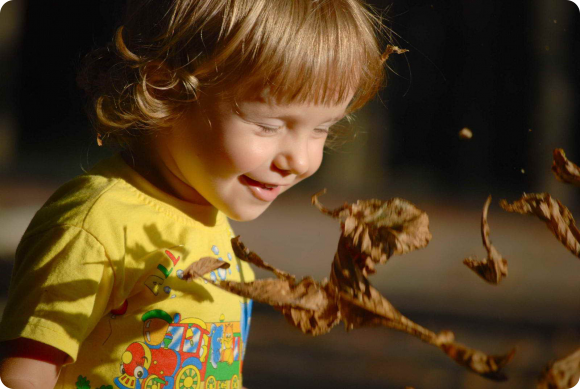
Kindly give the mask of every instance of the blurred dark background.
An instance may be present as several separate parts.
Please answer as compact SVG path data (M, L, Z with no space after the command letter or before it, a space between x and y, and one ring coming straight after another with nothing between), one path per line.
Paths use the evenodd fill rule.
M356 116L357 137L338 151L329 152L319 174L279 199L262 217L252 223L233 223L248 245L269 261L298 275L327 276L339 233L338 226L309 206L309 196L326 186L330 193L323 199L330 207L361 198L406 197L429 214L434 238L427 249L391 260L372 281L405 315L435 331L453 329L458 340L496 355L516 346L519 352L507 371L510 381L499 384L465 372L435 349L407 335L386 329L363 329L347 334L339 327L323 337L310 338L289 327L274 310L256 305L243 383L250 388L402 388L407 385L420 389L451 388L531 388L547 361L562 357L580 347L580 261L559 244L541 222L532 218L507 214L494 204L489 212L492 238L499 251L510 260L510 276L497 287L486 285L460 263L466 256L484 256L479 229L481 209L487 195L514 200L523 192L549 192L579 214L578 189L557 182L550 171L553 149L561 146L572 161L580 162L579 134L580 122L580 11L568 0L432 0L370 1L384 16L394 44L411 51L390 57L388 87ZM83 111L82 93L75 86L75 73L85 53L110 41L123 5L121 1L12 0L3 7L0 20L0 292L5 297L14 249L34 212L59 185L110 152L98 147ZM465 126L473 131L472 140L459 139L458 132Z

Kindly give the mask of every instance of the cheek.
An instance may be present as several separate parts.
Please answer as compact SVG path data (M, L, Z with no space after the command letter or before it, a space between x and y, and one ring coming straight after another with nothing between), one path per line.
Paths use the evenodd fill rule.
M262 138L251 136L233 136L224 138L222 143L223 147L220 153L220 157L229 168L234 172L248 172L264 166L269 166L272 158L272 145Z
M312 145L309 154L309 162L310 160L309 167L308 176L312 175L320 168L323 158L324 146L324 142L317 142Z

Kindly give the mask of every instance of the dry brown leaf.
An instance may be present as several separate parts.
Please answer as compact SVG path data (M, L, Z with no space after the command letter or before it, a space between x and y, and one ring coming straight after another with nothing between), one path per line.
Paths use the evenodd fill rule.
M342 232L333 262L329 281L317 282L308 276L297 283L295 277L266 263L256 254L247 249L238 237L232 239L233 250L239 258L274 273L277 278L244 283L224 281L215 284L233 293L271 305L282 312L288 321L305 333L313 335L324 334L342 320L348 330L364 326L384 326L405 332L439 348L455 361L477 373L496 380L505 378L499 370L513 357L513 351L505 356L493 357L454 342L454 334L447 330L437 334L415 323L401 314L384 296L370 284L367 275L374 272L374 263L384 263L392 254L401 254L426 246L431 238L428 226L428 215L403 199L358 201L331 211L321 206L316 195L311 200L319 210L341 221Z
M392 45L387 45L387 47L381 56L381 60L383 63L386 62L392 53L401 54L405 53L409 51L408 49L402 49L396 46Z
M553 151L553 160L552 169L557 179L563 182L572 184L580 187L580 168L574 163L568 160L563 149L559 148Z
M489 236L490 234L490 229L487 220L488 210L492 198L490 194L487 199L484 205L481 222L481 230L483 243L488 253L487 258L481 261L471 257L464 259L463 263L471 269L482 278L486 281L492 284L499 284L502 278L508 276L507 259L503 258L492 244Z
M552 198L549 194L545 193L539 194L525 194L518 200L511 204L504 200L500 200L500 206L505 210L509 212L514 212L522 214L533 214L545 222L547 226L557 238L571 252L580 258L580 232L576 226L575 221L570 211L557 200Z
M300 329L303 333L310 334L314 336L326 333L340 321L340 315L334 294L330 293L326 282L320 283L307 276L296 285L295 277L266 263L255 253L246 248L238 237L231 239L233 250L237 257L263 269L271 271L276 275L277 279L258 280L251 283L221 282L219 286L233 293L261 302L271 305L280 311L291 324ZM271 284L257 285L259 281L269 282ZM269 287L264 289L265 285Z
M365 275L375 273L375 263L384 264L393 254L402 254L425 247L429 242L432 236L429 230L429 222L427 214L415 207L412 203L399 198L383 201L374 199L364 201L360 200L353 204L346 204L341 207L331 211L326 208L319 203L318 196L327 192L324 190L312 197L312 202L321 212L341 221L342 235L348 238L345 244L354 248L360 254L354 259Z
M284 307L279 308L289 323L296 327L304 333L314 336L321 335L327 333L336 325L340 322L341 316L336 303L330 303L323 310L315 311Z
M364 326L384 326L405 332L439 348L459 364L477 373L494 380L506 380L505 375L500 371L513 357L515 350L504 356L489 356L482 352L454 342L454 334L449 331L443 331L437 334L415 323L403 315L383 296L377 291L354 263L351 250L346 245L347 239L343 236L340 241L333 265L331 274L330 285L334 285L339 294L339 310L348 330Z
M514 350L505 356L488 356L481 351L475 350L454 342L454 334L449 331L443 331L437 334L415 323L401 314L392 304L373 287L352 258L352 248L346 247L349 238L342 236L333 263L330 282L318 283L308 276L296 284L292 278L259 280L249 283L240 283L229 281L223 281L215 284L226 290L273 306L282 312L288 321L305 333L313 335L325 334L341 320L348 330L364 326L384 326L405 332L439 348L459 364L489 378L497 380L506 379L500 370L513 356ZM239 258L243 260L250 257L258 264L264 264L257 254L250 252L247 248L239 249L242 244L237 237L231 240L235 251L244 254Z
M458 135L460 139L470 140L473 136L473 132L468 128L463 128L463 129L459 131Z
M580 389L580 348L571 354L550 364L546 369L538 381L537 389Z
M489 356L482 352L454 342L449 342L441 346L444 352L458 363L463 366L467 367L485 377L497 381L503 381L507 379L506 375L500 370L511 361L515 354L515 349L512 349L507 355L493 356Z
M540 378L537 385L537 389L568 389L574 387L580 381L580 348L570 355L549 364Z
M287 280L273 279L263 279L245 283L240 283L232 281L223 281L219 283L221 287L231 292L241 296L251 298L259 302L271 305L275 307L285 306L309 310L320 310L325 308L328 304L328 300L326 292L322 286L311 278L307 277L298 283L294 284Z
M185 269L183 276L183 280L192 281L197 278L203 277L204 275L220 268L228 269L230 267L229 263L223 261L213 257L203 257Z

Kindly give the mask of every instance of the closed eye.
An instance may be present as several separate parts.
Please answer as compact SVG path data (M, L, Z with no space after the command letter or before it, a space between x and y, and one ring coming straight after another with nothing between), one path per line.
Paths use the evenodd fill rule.
M282 127L273 127L256 124L261 130L264 133L269 134L273 134L277 133L280 129Z

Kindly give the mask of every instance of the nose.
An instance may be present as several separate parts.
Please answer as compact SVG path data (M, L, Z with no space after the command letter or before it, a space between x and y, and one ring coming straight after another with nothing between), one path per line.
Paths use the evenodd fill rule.
M287 139L283 140L279 151L273 161L275 167L285 176L292 174L299 176L303 175L309 171L309 143L307 138L295 138L293 139Z

